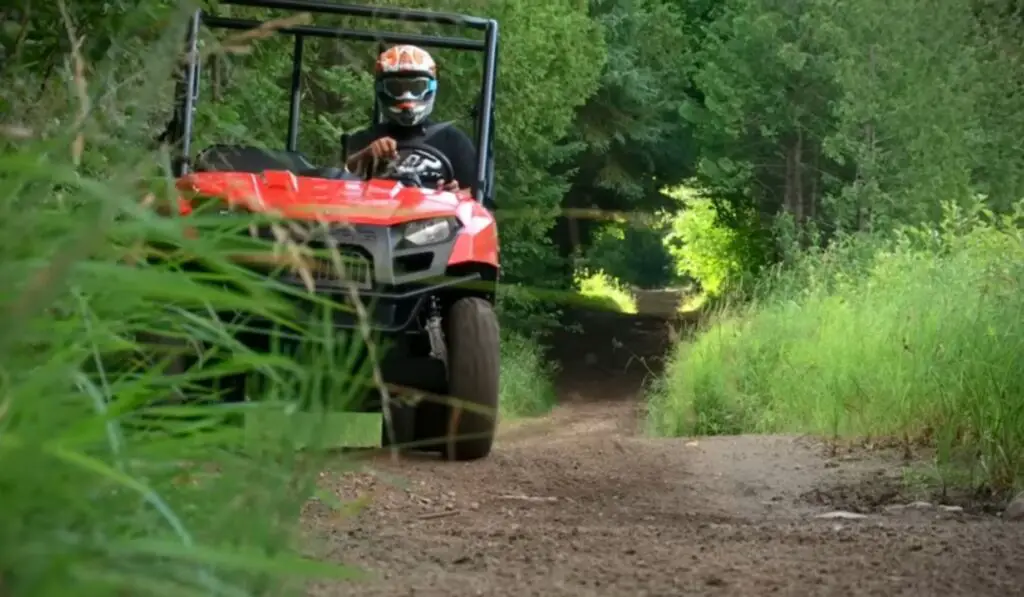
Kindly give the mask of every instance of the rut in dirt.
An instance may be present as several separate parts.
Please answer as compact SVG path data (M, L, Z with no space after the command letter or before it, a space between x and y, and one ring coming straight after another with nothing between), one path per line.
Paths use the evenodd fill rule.
M643 385L659 372L674 333L666 318L573 310L566 315L570 330L553 337L551 354L562 366L558 381L562 402L551 415L502 429L492 457L475 462L449 463L428 457L374 458L363 471L328 474L324 481L341 499L369 504L361 513L342 516L314 503L306 516L312 535L322 538L310 548L331 560L363 567L369 578L353 583L323 583L310 588L314 596L453 596L822 595L1021 595L1024 584L1024 531L996 518L938 509L868 510L862 517L823 519L822 496L849 496L898 483L899 468L870 454L833 457L814 440L759 436L686 439L653 439L641 433Z

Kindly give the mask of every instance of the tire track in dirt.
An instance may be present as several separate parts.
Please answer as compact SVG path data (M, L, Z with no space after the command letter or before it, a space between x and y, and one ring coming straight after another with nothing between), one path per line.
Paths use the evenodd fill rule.
M372 576L359 584L320 584L311 588L311 595L523 596L646 595L1024 595L1024 528L992 517L930 509L888 514L877 511L860 520L814 518L827 509L804 498L842 488L847 491L895 483L892 463L879 455L831 459L815 441L788 437L752 436L678 440L651 439L640 434L638 397L643 380L656 372L669 339L664 320L603 314L575 314L584 333L557 336L552 350L563 366L558 385L564 402L548 417L503 427L493 456L471 463L444 463L431 458L406 457L397 462L376 456L363 472L326 474L325 483L344 499L368 499L370 505L356 516L340 516L315 503L308 508L307 521L319 539L318 551L330 559L364 567Z

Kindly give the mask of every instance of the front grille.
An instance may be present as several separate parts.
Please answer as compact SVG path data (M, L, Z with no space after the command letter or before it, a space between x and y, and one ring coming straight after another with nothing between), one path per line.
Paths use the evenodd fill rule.
M319 223L298 221L292 221L278 225L280 229L295 242L301 245L314 245L327 233L335 242L343 245L372 244L381 232L376 226L338 224L325 226ZM270 225L256 225L251 232L247 230L245 234L254 234L256 237L276 242L277 238Z
M358 247L338 247L333 250L327 247L310 246L318 256L309 260L308 273L318 288L345 289L352 287L359 289L372 289L374 281L373 260ZM282 273L282 280L294 284L301 285L305 283L301 274L296 271Z
M285 233L307 256L308 273L317 287L321 289L346 290L353 287L364 290L373 289L375 279L373 258L370 253L356 243L363 241L372 243L379 233L375 227L342 225L324 225L314 222L292 221L279 224L281 232ZM306 281L300 271L279 271L275 277L287 283L306 287ZM269 225L256 225L247 233L264 240L275 241L276 237Z

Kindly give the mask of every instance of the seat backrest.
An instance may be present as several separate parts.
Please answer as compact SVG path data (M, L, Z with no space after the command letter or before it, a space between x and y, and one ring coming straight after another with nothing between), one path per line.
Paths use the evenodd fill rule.
M302 153L268 149L251 146L225 145L213 145L196 155L194 170L200 172L241 172L257 174L267 170L286 170L296 174L313 170L316 168Z

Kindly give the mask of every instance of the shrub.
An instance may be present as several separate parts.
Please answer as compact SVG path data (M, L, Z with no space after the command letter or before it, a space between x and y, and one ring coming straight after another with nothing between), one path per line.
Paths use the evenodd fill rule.
M758 432L807 432L838 436L890 436L934 442L944 465L963 455L993 488L1007 488L1024 480L1024 382L1018 374L1024 341L1024 237L1021 215L998 219L978 208L966 212L950 208L941 227L903 230L892 238L852 238L827 250L808 253L791 268L773 273L753 303L725 310L690 343L677 346L663 379L652 394L650 426L657 434L670 435Z
M624 313L637 313L636 300L632 293L617 280L603 271L590 272L584 269L576 272L575 281L580 290L580 294L585 300L587 305L596 309L606 310Z
M534 416L546 413L555 405L555 392L552 379L555 370L555 366L546 362L543 349L535 338L514 333L504 332L502 339L502 369L500 407L502 416L511 417Z
M271 416L309 438L320 433L322 416L296 421L296 405L320 414L322 407L342 409L367 378L346 365L360 343L356 338L340 338L292 309L277 293L284 288L237 269L224 256L224 242L241 236L246 223L228 216L200 217L187 221L157 217L143 202L170 200L165 156L151 148L165 114L185 21L166 3L154 3L152 16L143 7L121 22L125 38L102 51L107 60L86 65L76 52L66 58L71 68L40 76L11 62L3 66L11 84L0 91L4 122L0 130L0 489L5 499L0 514L0 593L7 595L284 595L302 592L288 575L352 573L340 565L321 565L298 557L299 510L314 493L323 455L301 452L288 433L278 434L277 441L250 443L237 419L250 413ZM299 336L301 350L257 355L233 340L234 332L254 316L268 317ZM209 398L199 382L236 372L251 372L263 382L249 393L249 403L230 405L188 401L188 406L165 404L168 397ZM203 360L179 372L164 369L187 345L204 344ZM29 28L33 33L61 31L74 25L61 19L57 3ZM170 257L149 263L137 251L146 243L160 243ZM203 260L209 274L188 273L180 266L184 254ZM82 38L88 44L102 43L100 23ZM146 337L181 340L170 346L147 346ZM219 311L239 314L231 324L212 315ZM64 63L62 47L47 59ZM199 232L198 239L186 234L186 223ZM125 7L102 6L113 13Z
M682 203L682 209L673 217L671 231L665 238L665 243L676 265L678 278L693 278L708 296L715 298L722 296L727 289L726 283L742 282L761 267L765 258L765 252L759 244L762 236L753 213L743 212L732 214L732 222L726 222L713 200L704 196L696 189L680 187L666 192Z

